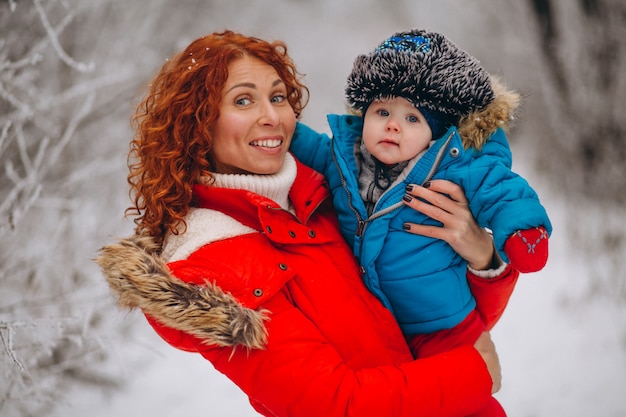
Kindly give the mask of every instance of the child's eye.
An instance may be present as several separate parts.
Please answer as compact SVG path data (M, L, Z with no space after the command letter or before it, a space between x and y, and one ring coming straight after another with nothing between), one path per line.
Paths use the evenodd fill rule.
M419 119L418 117L413 115L409 115L408 117L407 115L407 120L411 123L415 123L419 121Z
M378 112L379 115L385 117L389 116L389 112L387 110L383 109L379 109Z
M235 100L235 104L239 106L245 106L251 104L251 100L249 98L245 97L240 97L242 98L238 98Z

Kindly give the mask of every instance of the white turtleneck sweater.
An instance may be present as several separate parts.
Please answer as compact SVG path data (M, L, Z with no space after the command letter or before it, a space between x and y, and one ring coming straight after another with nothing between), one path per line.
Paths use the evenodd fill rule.
M162 254L163 259L167 262L171 262L185 259L201 247L209 243L232 237L250 233L258 233L256 230L242 224L224 213L209 209L190 207L189 211L185 218L187 226L185 233L177 235L168 233L165 238ZM297 173L296 162L289 152L280 171L275 174L269 175L239 174L213 174L214 181L211 185L219 188L240 189L250 191L268 198L276 202L285 210L292 210L288 195ZM199 183L207 183L208 178L201 178Z

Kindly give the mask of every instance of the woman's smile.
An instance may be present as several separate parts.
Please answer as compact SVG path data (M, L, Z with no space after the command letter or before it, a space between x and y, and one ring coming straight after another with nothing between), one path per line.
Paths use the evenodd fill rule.
M254 141L250 143L251 146L264 148L273 149L277 148L281 146L283 142L283 140L279 138L271 139L272 138L268 138L264 139L259 139Z

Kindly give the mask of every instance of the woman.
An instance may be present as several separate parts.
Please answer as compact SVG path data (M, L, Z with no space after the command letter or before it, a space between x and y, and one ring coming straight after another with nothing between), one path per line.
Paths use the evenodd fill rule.
M390 314L365 288L351 250L342 239L323 176L297 162L287 151L307 94L283 43L265 41L227 31L199 38L163 66L136 112L137 133L131 147L129 180L137 213L137 235L105 247L97 259L122 307L139 307L160 336L178 349L200 353L247 394L253 407L265 416L467 416L480 409L500 386L499 362L488 334L484 333L473 347L465 347L425 359L413 360L400 330ZM455 202L464 198L460 188L441 180L427 189L415 186L413 207L444 223L444 227L413 229L448 241L476 269L487 270L495 257L490 237L476 226L466 207ZM507 267L496 279L487 280L467 274L485 316L499 317L516 281L517 272Z

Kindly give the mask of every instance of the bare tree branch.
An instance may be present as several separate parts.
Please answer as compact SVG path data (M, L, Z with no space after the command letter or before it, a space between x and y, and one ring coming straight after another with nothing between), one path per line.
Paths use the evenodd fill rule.
M92 72L95 66L94 62L86 63L78 62L68 55L63 49L59 42L56 31L52 27L49 22L46 13L41 4L40 0L32 0L40 17L42 23L48 35L51 44L61 60L71 67L80 72ZM66 17L68 21L74 18L73 14L68 13Z

